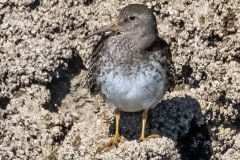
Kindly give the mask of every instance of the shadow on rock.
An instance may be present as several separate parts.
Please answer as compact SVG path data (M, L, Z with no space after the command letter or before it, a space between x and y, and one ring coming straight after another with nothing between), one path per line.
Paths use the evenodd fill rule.
M212 149L210 135L203 115L202 114L200 106L197 100L196 100L188 96L184 98L180 98L176 97L169 100L165 100L160 103L153 109L149 110L147 123L145 135L158 134L161 136L165 136L171 139L175 142L180 154L182 155L182 159L186 160L191 159L210 159L212 153ZM142 112L131 113L121 112L120 129L120 134L129 140L136 140L140 137L141 129L141 124ZM114 134L115 128L115 120L110 126L109 130L111 134Z
M50 91L51 96L48 102L46 102L43 106L43 107L51 112L58 112L58 106L60 106L62 101L65 97L70 91L71 84L70 83L71 79L77 75L80 74L81 70L82 69L86 69L81 58L78 53L74 50L73 49L74 54L72 58L70 59L63 59L64 62L67 63L67 69L66 66L64 64L60 65L52 72L48 72L49 75L53 77L51 83L47 84L47 89L51 90Z

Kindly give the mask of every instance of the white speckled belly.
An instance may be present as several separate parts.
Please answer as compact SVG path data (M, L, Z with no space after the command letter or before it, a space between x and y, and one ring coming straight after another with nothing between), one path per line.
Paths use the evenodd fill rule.
M155 107L157 104L163 97L167 89L166 85L168 81L166 74L164 70L160 64L156 62L151 62L150 67L140 63L139 62L138 67L129 65L129 67L125 67L121 66L116 67L112 71L108 73L104 73L104 76L98 77L98 81L102 84L100 93L102 97L103 97L110 107L118 108L123 111L130 112L134 112Z

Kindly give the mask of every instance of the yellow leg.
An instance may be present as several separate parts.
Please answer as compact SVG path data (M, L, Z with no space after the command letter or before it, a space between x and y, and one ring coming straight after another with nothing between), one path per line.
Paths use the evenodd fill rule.
M115 110L116 126L115 131L115 136L119 137L120 136L119 132L119 128L120 116L120 110L118 109Z
M141 135L139 139L138 138L138 142L141 142L147 140L151 138L157 138L160 136L156 134L153 134L145 138L145 131L147 118L148 114L148 110L144 109L143 111L142 118L142 126Z
M113 148L118 146L118 143L126 141L125 140L124 138L120 136L119 131L120 114L120 110L118 109L115 110L116 122L116 126L114 138L113 136L110 140L111 141L109 141L101 146L102 147L98 148L97 152L106 151L108 151L112 149Z

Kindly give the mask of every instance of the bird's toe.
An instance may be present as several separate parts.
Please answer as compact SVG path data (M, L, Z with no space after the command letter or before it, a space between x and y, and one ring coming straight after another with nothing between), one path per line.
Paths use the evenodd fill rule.
M110 150L115 147L117 148L119 143L122 142L122 144L125 140L125 138L121 136L116 136L115 134L115 136L111 138L108 142L103 144L102 146L97 149L97 151L98 153L103 151L105 152Z
M157 134L153 134L151 135L147 136L149 137L141 137L136 141L139 143L145 141L147 141L152 138L157 138L161 137Z

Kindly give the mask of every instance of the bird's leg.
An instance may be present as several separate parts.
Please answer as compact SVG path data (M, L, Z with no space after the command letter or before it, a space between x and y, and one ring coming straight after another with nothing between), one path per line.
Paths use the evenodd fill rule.
M108 142L104 144L99 148L98 148L97 152L105 151L109 151L110 150L114 147L117 147L118 145L118 143L126 141L125 140L124 138L120 136L119 131L120 114L120 110L118 109L115 110L116 122L116 126L114 138L113 136Z
M146 109L143 110L142 119L142 129L140 139L139 137L138 142L141 142L147 140L151 138L157 138L160 136L156 134L153 134L145 138L145 131L147 118L148 114L148 110Z

